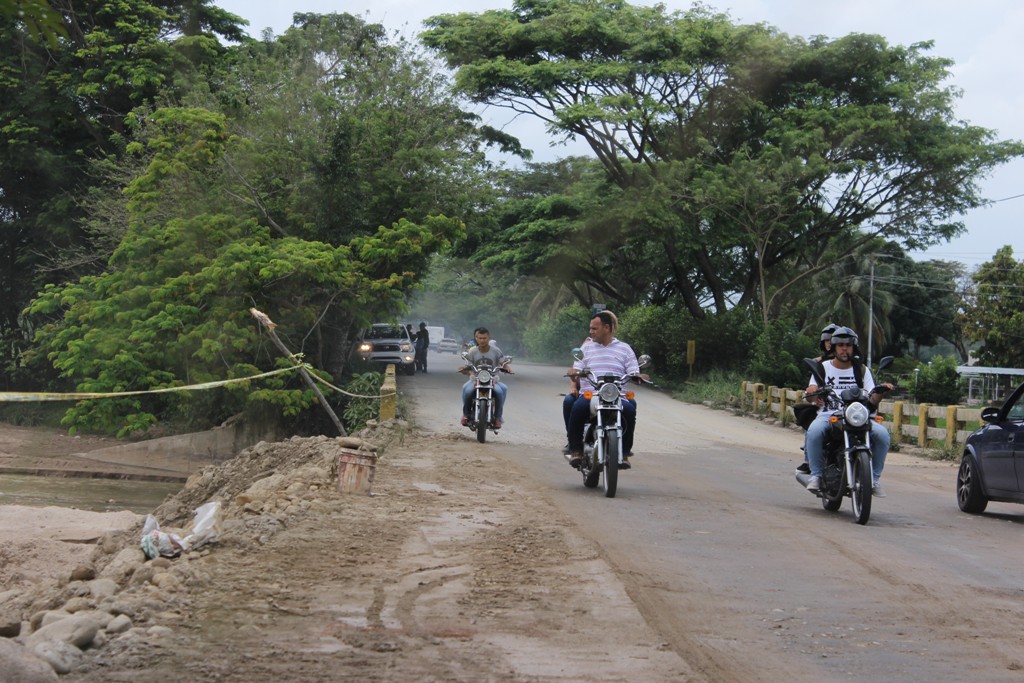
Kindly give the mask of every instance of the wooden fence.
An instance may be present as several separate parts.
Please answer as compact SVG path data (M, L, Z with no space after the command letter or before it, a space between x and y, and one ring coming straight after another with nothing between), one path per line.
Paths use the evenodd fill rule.
M888 419L883 424L889 429L894 443L912 443L925 448L935 442L943 442L947 448L953 448L954 444L963 444L971 431L967 424L980 422L981 409L961 406L940 406L910 403L902 401L881 401L878 412ZM792 406L801 400L803 391L781 388L743 381L740 388L740 406L745 411L774 415L787 424L795 421ZM945 428L937 426L940 420L945 420Z

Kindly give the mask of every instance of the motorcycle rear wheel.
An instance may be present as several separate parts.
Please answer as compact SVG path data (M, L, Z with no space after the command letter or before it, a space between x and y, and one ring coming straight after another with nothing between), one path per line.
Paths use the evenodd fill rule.
M826 468L823 488L821 492L822 504L824 509L831 512L837 511L841 508L843 500L843 493L845 486L845 477L842 471L842 467L834 464L829 464ZM830 482L832 487L828 488Z
M854 480L851 484L851 497L857 524L865 525L868 521L870 515L872 498L872 484L870 455L869 451L860 451L855 454L853 464Z
M489 417L488 412L488 403L486 399L479 399L477 407L477 416L476 429L478 442L485 443Z
M615 496L617 487L619 442L619 434L614 431L607 431L604 437L604 484L605 496L610 498Z

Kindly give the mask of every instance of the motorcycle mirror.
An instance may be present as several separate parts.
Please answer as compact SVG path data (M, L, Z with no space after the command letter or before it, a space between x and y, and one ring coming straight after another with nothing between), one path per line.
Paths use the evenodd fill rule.
M583 354L582 349L578 347L574 347L572 350L572 355L576 360L583 361Z
M804 358L803 363L810 369L815 380L815 384L819 387L825 386L824 369L820 361L812 358Z
M651 357L647 354L642 354L638 359L638 365L642 368L647 365L651 363Z
M879 371L883 370L891 366L895 360L895 356L886 356L881 358L877 369Z

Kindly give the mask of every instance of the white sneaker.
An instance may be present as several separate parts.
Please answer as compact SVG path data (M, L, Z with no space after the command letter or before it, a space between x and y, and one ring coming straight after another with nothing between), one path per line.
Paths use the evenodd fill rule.
M872 487L872 495L875 497L883 498L887 496L884 490L878 482L875 482Z
M811 476L805 488L810 491L819 491L821 486L821 476Z

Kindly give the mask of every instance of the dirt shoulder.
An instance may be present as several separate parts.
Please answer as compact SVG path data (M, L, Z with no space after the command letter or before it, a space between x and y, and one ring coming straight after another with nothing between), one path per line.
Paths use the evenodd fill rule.
M338 494L317 464L331 460L332 439L294 440L256 447L258 451L196 474L178 497L155 511L162 524L184 525L189 510L212 495L224 501L221 542L173 561L167 571L178 578L155 583L127 578L116 601L133 606L133 629L87 651L85 661L63 680L94 683L137 680L139 670L173 671L186 680L251 681L403 680L488 681L558 680L563 681L688 680L693 673L647 626L598 548L574 535L571 524L549 502L533 493L513 466L487 454L461 435L409 434L389 447L377 465L371 495ZM65 582L48 606L55 609L76 593L74 582ZM96 547L92 561L100 566L114 554ZM131 531L120 545L132 545Z

